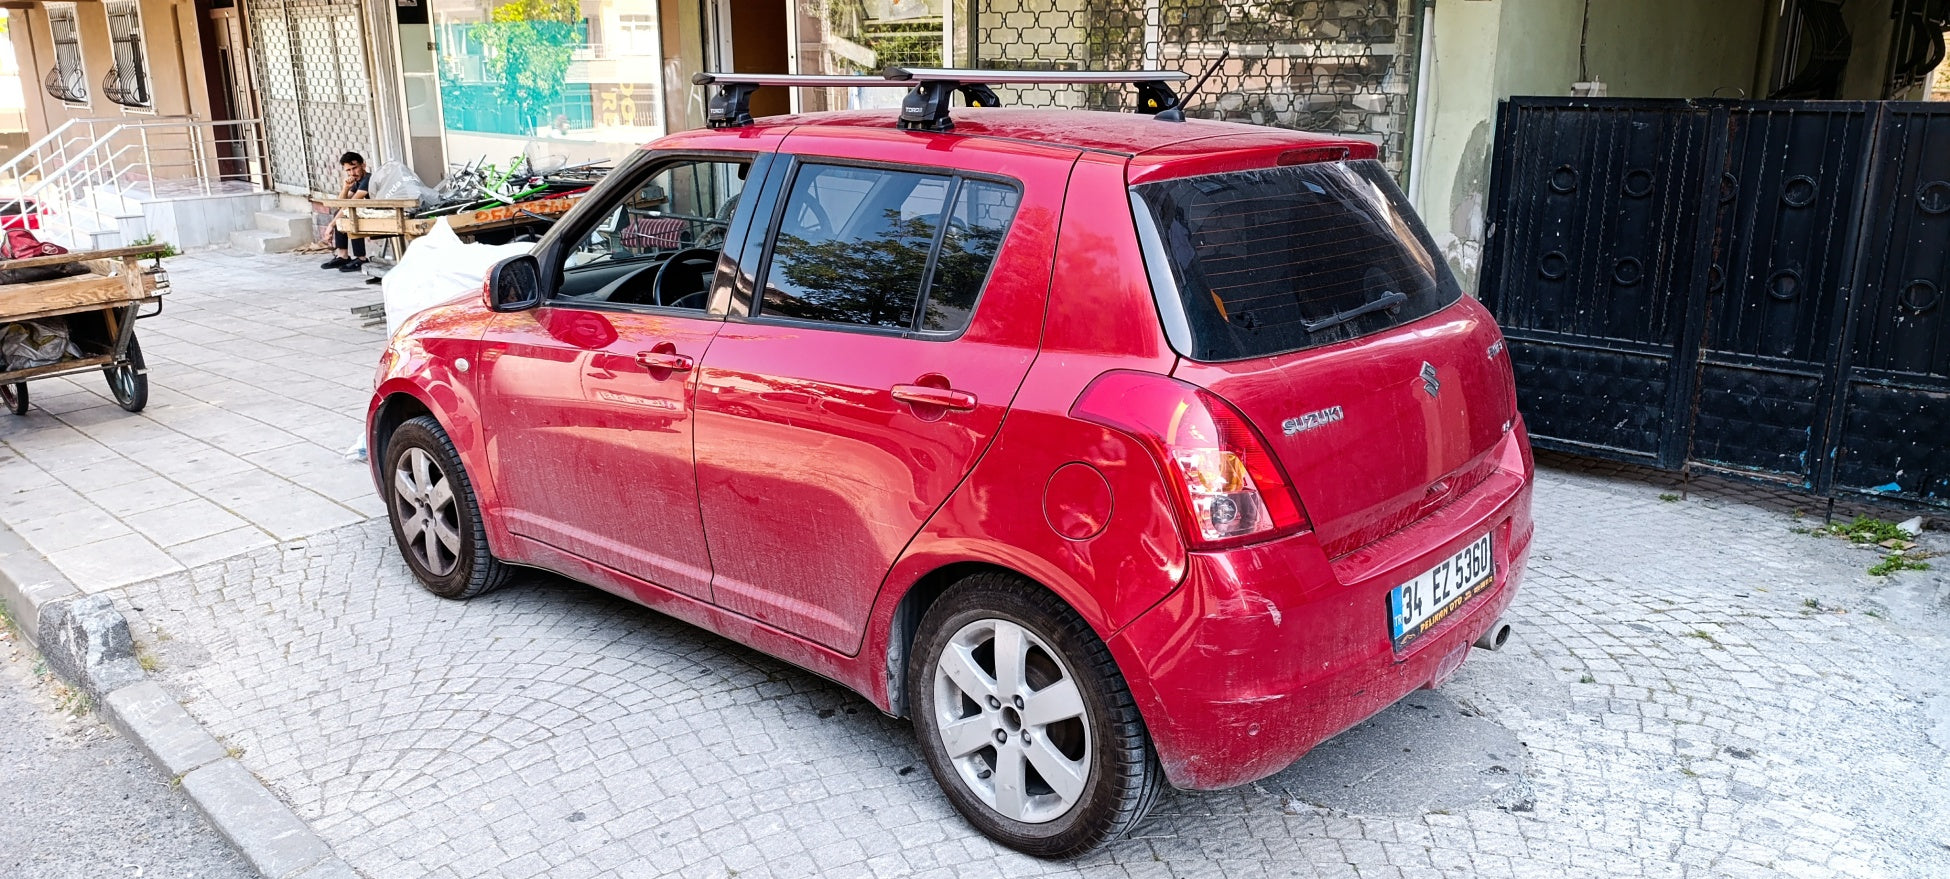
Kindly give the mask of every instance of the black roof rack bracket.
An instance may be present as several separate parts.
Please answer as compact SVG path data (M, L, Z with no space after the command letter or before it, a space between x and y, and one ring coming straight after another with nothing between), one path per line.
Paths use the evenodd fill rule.
M1174 91L1164 81L1146 81L1138 83L1138 98L1137 113L1157 116L1179 109L1180 100ZM1182 115L1178 115L1175 121L1182 121Z
M716 83L717 89L708 100L707 111L707 125L711 128L741 127L752 125L754 120L750 112L750 101L754 92L761 86L757 83L741 82L720 82L709 73L699 73L693 76L693 84L709 86Z
M897 126L903 130L945 132L953 129L953 122L950 116L950 98L960 84L954 82L930 80L918 83L903 100Z
M988 86L977 83L961 84L958 89L968 107L989 108L1002 106L1002 102L996 94Z

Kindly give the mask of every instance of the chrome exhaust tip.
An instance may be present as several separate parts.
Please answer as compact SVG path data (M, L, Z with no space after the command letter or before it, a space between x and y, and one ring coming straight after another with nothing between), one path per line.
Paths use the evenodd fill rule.
M1500 650L1508 640L1512 630L1511 624L1499 620L1472 643L1474 647L1490 651Z

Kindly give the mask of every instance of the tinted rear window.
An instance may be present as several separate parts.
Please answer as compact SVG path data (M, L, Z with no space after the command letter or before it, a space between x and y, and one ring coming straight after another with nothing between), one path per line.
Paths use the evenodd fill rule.
M1296 351L1374 333L1430 315L1459 299L1462 291L1399 190L1377 161L1356 161L1305 165L1168 180L1132 188L1155 224L1163 255L1189 325L1191 350L1180 352L1200 361L1236 360Z

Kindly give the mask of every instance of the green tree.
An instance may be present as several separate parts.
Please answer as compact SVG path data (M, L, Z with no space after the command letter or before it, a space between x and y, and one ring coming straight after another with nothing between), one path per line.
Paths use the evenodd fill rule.
M573 48L579 40L580 4L577 0L513 0L493 8L489 21L473 26L472 35L486 47L486 68L496 85L496 96L516 109L527 133L549 122L548 112L564 90Z

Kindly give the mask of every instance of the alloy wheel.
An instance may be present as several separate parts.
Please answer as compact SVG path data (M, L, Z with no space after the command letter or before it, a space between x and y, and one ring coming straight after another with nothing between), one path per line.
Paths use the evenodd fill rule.
M1050 646L1034 632L1010 620L981 619L964 625L946 644L937 661L934 675L936 724L941 745L961 780L983 803L1007 819L1032 824L1051 822L1072 810L1088 789L1092 746L1084 701L1074 676Z
M394 511L409 551L424 570L435 577L443 577L451 573L459 563L461 544L459 512L450 478L431 454L423 448L414 447L406 450L399 458L394 473Z

